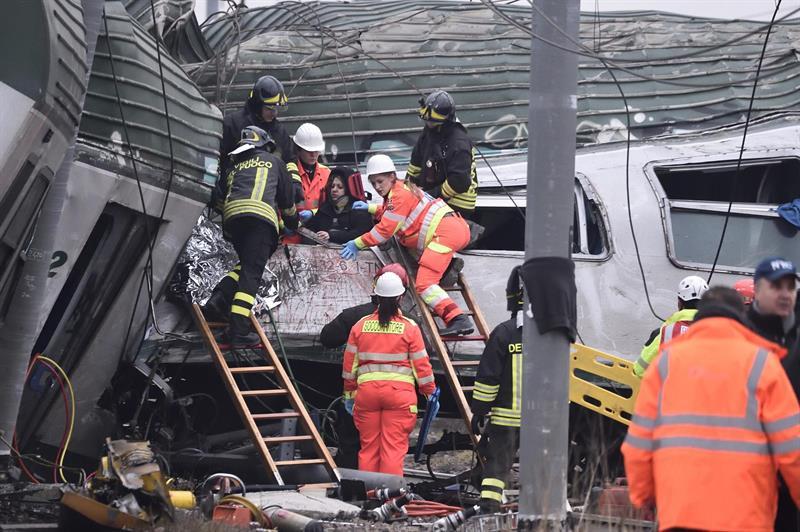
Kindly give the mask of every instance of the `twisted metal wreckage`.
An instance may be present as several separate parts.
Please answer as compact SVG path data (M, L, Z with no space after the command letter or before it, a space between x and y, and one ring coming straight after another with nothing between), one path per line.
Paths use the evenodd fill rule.
M217 226L202 216L215 179L222 113L239 108L254 80L267 71L284 81L291 105L281 118L290 131L311 120L325 132L330 163L361 163L369 153L389 152L402 168L421 126L414 112L419 96L437 87L450 91L479 151L479 194L475 220L486 228L483 239L463 254L467 278L490 326L504 319L503 289L510 267L522 261L531 9L511 3L419 1L281 2L271 7L220 11L199 25L190 0L83 0L8 0L17 16L1 20L5 57L0 70L5 126L0 134L0 335L5 347L0 362L0 431L23 454L57 457L55 462L94 468L109 435L149 439L177 472L198 476L221 469L253 475L247 482L270 481L251 467L253 448L242 431L190 318L186 302L202 300L234 259ZM586 15L582 16L573 241L581 343L631 360L645 335L674 305L673 287L687 270L710 271L730 201L729 238L723 240L715 279L723 284L750 273L758 257L780 254L800 261L797 230L776 215L775 207L800 196L797 106L800 32L791 12L773 26L756 92L739 186L731 193L744 121L765 31L764 23L693 18L652 12ZM320 348L317 333L339 310L366 301L380 255L345 264L328 248L296 245L274 255L255 309L309 407L318 413L328 442L339 384L340 353ZM613 457L623 425L575 411L571 427L575 472L571 495L582 498L590 487L598 450L611 452L605 478L619 465ZM66 409L72 437L66 438L58 382L70 384L75 403ZM30 464L34 477L46 478L60 466ZM470 445L452 436L437 449ZM455 354L474 358L478 353L458 344ZM444 398L443 411L455 412L453 398ZM29 362L34 352L53 362Z

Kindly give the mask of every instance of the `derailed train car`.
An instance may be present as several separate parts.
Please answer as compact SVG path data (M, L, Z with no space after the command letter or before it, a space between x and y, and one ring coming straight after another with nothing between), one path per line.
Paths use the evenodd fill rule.
M78 423L71 448L85 456L97 455L104 439L98 435L115 433L116 422L107 411L97 408L98 400L122 360L138 346L146 324L151 322L151 308L170 276L177 257L208 200L215 179L222 117L216 107L209 104L162 45L158 51L155 39L131 17L121 2L105 2L104 17L80 125L75 157L67 186L67 198L58 228L39 335L34 350L57 361L70 376L75 392ZM50 389L44 375L35 370L26 388L16 433L21 446L28 449L59 446L63 428L57 390Z
M15 15L14 20L7 19L0 34L3 49L15 52L2 54L0 65L0 96L3 124L0 134L0 320L6 315L20 271L21 256L30 239L35 219L44 197L63 159L81 115L80 102L86 90L85 81L87 69L85 58L86 46L81 5L63 0L39 1L13 0L3 6Z
M735 165L766 28L763 22L713 20L654 12L583 14L577 98L577 152L572 252L578 271L580 333L585 344L634 359L651 329L675 309L677 281L694 272L709 274L720 239L729 199L735 202L713 281L725 284L751 272L759 257L780 253L796 259L793 226L777 217L775 206L799 196L792 177L794 121L800 67L794 49L800 40L797 23L779 19L772 29L754 99L744 165L737 179ZM450 91L456 100L457 114L476 144L479 190L475 220L487 228L483 238L465 255L467 276L478 280L479 300L493 325L505 318L502 291L511 266L522 261L525 197L531 8L520 5L491 5L433 0L411 2L362 0L348 3L291 3L215 14L201 26L215 57L185 66L207 97L228 112L240 106L254 80L267 71L281 78L291 99L282 119L290 130L309 119L320 126L326 138L328 161L361 161L373 152L391 153L402 170L422 125L416 114L418 97L437 87ZM283 330L289 337L303 334L313 343L313 332L303 321L288 319ZM325 298L319 305L320 320L334 310ZM776 163L768 154L785 153ZM704 231L689 230L697 222Z
M153 22L147 1L109 2L80 124L80 133L49 279L47 309L35 349L62 363L76 386L78 425L71 451L94 458L104 438L120 422L101 397L121 361L145 360L164 345L175 341L160 309L153 311L184 243L203 208L214 180L221 114L207 99L228 110L238 107L254 79L267 71L281 77L290 92L289 130L305 120L318 121L329 140L328 161L353 162L377 151L390 151L402 169L420 125L414 111L420 93L436 87L451 89L459 103L459 114L478 144L480 191L476 219L487 228L484 238L466 256L466 273L492 326L505 318L503 290L508 270L522 259L525 164L529 35L483 5L434 1L303 4L287 2L262 10L238 10L198 25L182 2L165 2ZM718 240L738 151L741 119L760 42L756 33L702 59L702 77L694 60L670 58L697 41L708 47L753 31L759 24L704 21L654 13L609 16L598 22L603 37L592 44L593 21L584 19L581 36L597 50L610 52L641 77L621 75L619 88L596 59L581 64L573 238L579 294L579 333L587 345L633 358L656 320L647 307L665 317L675 304L674 287L684 274L710 271L708 252ZM797 40L792 24L777 25L764 75L770 82L753 108L761 123L751 131L741 178L748 185L734 196L731 223L714 279L725 283L747 273L761 254L785 254L797 260L796 231L775 216L774 205L796 197L797 123L789 114L800 71L790 45ZM321 378L338 395L341 383L318 369L320 363L337 364L337 357L320 358L316 336L322 325L344 307L365 301L377 261L366 257L357 264L344 263L330 250L300 246L275 255L271 266L281 281L284 303L276 311L277 333L302 348L288 354L309 363L307 375ZM35 371L27 388L18 433L26 449L58 446L61 436L60 405L42 374ZM520 8L505 5L500 12L522 21ZM197 355L182 347L175 367ZM152 363L137 370L146 378L159 372ZM154 321L163 330L148 334L143 324ZM159 58L153 34L166 41ZM26 228L33 227L35 208L24 219ZM631 107L624 108L618 90L625 90ZM463 38L489 31L486 40ZM631 134L630 164L624 141ZM696 86L675 90L674 82ZM144 339L162 338L140 348ZM21 239L13 256L26 246Z

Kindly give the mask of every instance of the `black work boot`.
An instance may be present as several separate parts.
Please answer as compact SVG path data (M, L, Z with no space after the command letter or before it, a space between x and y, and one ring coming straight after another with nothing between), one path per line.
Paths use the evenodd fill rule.
M257 348L261 345L261 341L259 335L253 331L241 333L236 333L229 328L218 337L217 341L221 349L248 349Z
M227 299L223 291L214 291L207 301L202 307L203 314L207 322L223 322L228 321L230 306L230 301L226 301Z
M500 513L501 509L501 505L500 502L492 499L484 498L479 499L480 513L483 514L491 514Z
M440 287L452 287L457 283L458 277L464 266L464 260L458 257L454 257L451 261L448 267L439 283Z
M464 314L460 314L452 320L450 322L445 328L439 331L440 336L457 336L470 334L474 331L474 327L468 317Z

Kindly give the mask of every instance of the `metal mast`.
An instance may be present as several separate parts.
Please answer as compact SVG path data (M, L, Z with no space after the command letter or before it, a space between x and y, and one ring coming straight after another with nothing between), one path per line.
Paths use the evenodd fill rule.
M547 40L568 48L575 48L553 25L538 14L537 9L569 35L578 38L579 0L534 0L532 18L532 40L529 118L527 209L525 225L525 258L552 257L569 257L571 250L570 230L573 214L573 200L578 62L577 55L547 44ZM523 331L524 363L520 466L520 496L519 513L520 529L558 530L564 527L568 458L568 408L569 339L563 332L556 331L540 334L533 319L526 313Z

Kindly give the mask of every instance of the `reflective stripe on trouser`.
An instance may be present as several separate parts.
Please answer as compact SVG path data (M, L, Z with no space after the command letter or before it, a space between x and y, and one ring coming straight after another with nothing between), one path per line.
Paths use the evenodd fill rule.
M360 435L359 470L378 472L403 476L403 460L408 451L408 438L416 423L417 415L416 403L417 399L414 387L408 383L375 381L359 384L356 395L353 419Z
M240 263L235 266L233 270L226 275L231 278L234 281L238 283L240 275L241 265Z
M268 221L254 217L242 217L232 219L224 224L225 233L230 235L230 239L239 257L239 278L231 306L230 329L230 335L245 334L250 331L250 322L249 313L261 283L265 265L277 246L277 231ZM231 278L226 276L223 281Z
M245 292L239 291L234 294L231 306L231 313L240 315L246 318L250 317L252 307L255 301L255 296Z
M451 215L442 219L436 228L433 239L426 247L419 259L419 267L415 281L416 289L426 303L436 315L448 323L463 312L438 284L452 259L454 252L463 249L469 242L469 228L461 217Z
M481 499L500 501L510 473L519 444L519 429L489 424L484 437L488 439L488 445L481 445L485 450L484 458L485 460L483 481L481 487Z
M234 268L219 281L213 290L211 295L206 303L206 307L213 308L214 311L219 313L226 312L230 309L230 306L233 295L237 288L241 269L241 264L237 264Z

